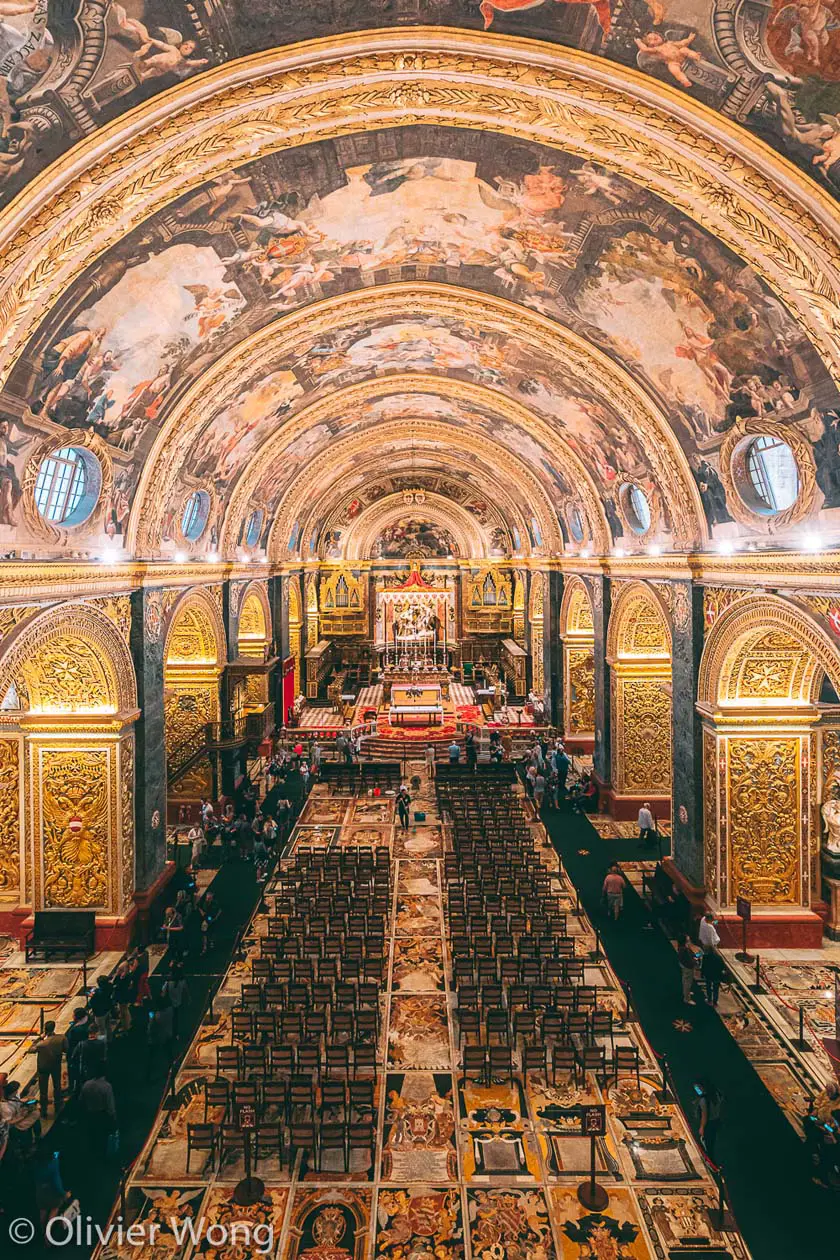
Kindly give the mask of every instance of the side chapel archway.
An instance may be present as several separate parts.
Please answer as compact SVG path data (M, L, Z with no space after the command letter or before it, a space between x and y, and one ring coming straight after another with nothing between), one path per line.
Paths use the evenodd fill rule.
M820 802L840 776L840 723L837 706L819 703L826 676L836 696L840 690L840 653L820 615L779 596L764 593L737 600L713 625L703 650L698 689L698 707L703 717L704 789L704 870L707 896L725 912L734 910L738 896L751 901L761 919L786 919L790 944L819 945L823 926L809 908L820 898Z
M591 753L594 748L595 722L595 686L594 625L591 601L586 586L580 578L572 577L566 581L560 613L559 632L563 647L563 704L564 738L571 748Z
M12 908L94 910L100 929L115 925L130 912L135 884L134 792L135 788L134 723L138 714L135 675L127 641L130 616L127 597L114 597L92 604L65 604L22 620L4 641L0 661L0 922ZM17 913L14 928L22 926Z
M164 653L164 711L169 799L192 799L212 791L212 770L209 758L203 751L206 741L207 725L219 721L219 681L226 659L224 630L218 605L212 595L198 588L184 592L174 606L166 633Z
M607 660L611 668L611 810L617 818L633 818L643 801L649 801L657 818L669 817L672 774L671 715L671 637L666 615L654 592L642 582L630 582L620 587L612 609L607 638Z

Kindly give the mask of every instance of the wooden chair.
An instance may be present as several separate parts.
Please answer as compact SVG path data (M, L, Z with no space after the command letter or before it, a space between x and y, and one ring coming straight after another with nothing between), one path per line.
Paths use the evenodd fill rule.
M325 1151L336 1150L341 1151L344 1171L348 1171L347 1129L344 1123L322 1123L320 1127L319 1158L321 1168L323 1168L323 1159Z
M235 1124L226 1123L221 1126L219 1135L220 1169L229 1153L244 1156L246 1141L250 1140L250 1135L242 1130Z
M523 1048L522 1067L526 1082L530 1071L536 1071L548 1081L547 1059L548 1055L546 1045L527 1045Z
M558 1073L564 1073L566 1080L570 1077L577 1078L577 1061L574 1046L568 1043L562 1043L554 1045L552 1056L552 1083L556 1085Z
M192 1151L201 1151L209 1155L209 1167L213 1169L217 1148L217 1127L209 1123L193 1123L187 1125L187 1151L186 1170L189 1174Z
M208 1123L208 1114L211 1108L221 1108L223 1113L221 1119L226 1119L230 1103L230 1081L225 1077L218 1077L214 1079L206 1080L204 1084L204 1122Z
M613 1074L616 1079L622 1074L635 1075L637 1086L640 1086L640 1058L638 1048L634 1045L623 1045L615 1048L613 1058Z
M483 1045L465 1046L463 1052L462 1074L465 1084L468 1080L477 1081L482 1085L486 1085L487 1073L487 1047Z
M317 1130L314 1122L293 1122L290 1126L289 1136L290 1158L293 1164L296 1155L299 1150L311 1156L314 1168L318 1171L318 1143Z
M227 1072L235 1073L238 1077L241 1071L241 1051L239 1046L233 1045L229 1046L216 1046L216 1069L217 1075Z
M362 1150L368 1153L368 1167L373 1164L375 1153L375 1131L372 1123L350 1123L347 1128L348 1150L348 1160L352 1165L352 1154L354 1150ZM367 1168L358 1171L366 1173Z
M282 1167L284 1156L283 1124L279 1122L267 1122L263 1121L258 1124L254 1132L254 1164L256 1165L267 1156L276 1153Z
M513 1067L511 1050L509 1046L489 1046L489 1059L488 1078L490 1083L500 1078L506 1078L513 1086Z

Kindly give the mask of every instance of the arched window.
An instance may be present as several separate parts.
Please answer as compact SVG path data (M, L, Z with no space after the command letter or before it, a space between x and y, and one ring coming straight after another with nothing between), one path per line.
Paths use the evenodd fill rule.
M35 505L40 514L53 524L70 526L82 523L89 517L98 499L101 486L101 468L96 457L84 448L69 446L60 449L45 457L39 468L35 488Z
M181 522L181 529L184 537L190 541L196 541L203 532L208 520L210 504L209 494L202 490L197 490L190 495L184 507Z

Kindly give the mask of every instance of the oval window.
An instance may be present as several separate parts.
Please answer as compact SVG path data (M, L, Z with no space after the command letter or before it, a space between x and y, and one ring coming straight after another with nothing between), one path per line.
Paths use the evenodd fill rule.
M582 513L578 507L574 506L568 511L567 518L570 533L574 541L578 543L584 542L585 534L585 528Z
M634 533L641 535L647 532L651 524L651 515L648 500L644 491L637 484L629 483L621 489L621 502L627 524Z
M181 520L181 529L184 537L190 541L196 541L202 534L206 526L210 508L210 497L206 491L200 490L192 492L185 504Z
M256 545L259 540L264 516L262 509L255 509L248 519L245 531L244 540L247 546L252 547Z
M755 511L763 515L775 515L785 511L796 502L800 486L799 473L794 453L788 444L774 435L764 434L749 441L743 453L743 470L736 480L745 502Z
M53 452L44 458L38 470L34 494L36 509L45 519L56 525L73 526L83 523L91 514L98 500L102 482L101 467L96 457L85 448L68 446Z

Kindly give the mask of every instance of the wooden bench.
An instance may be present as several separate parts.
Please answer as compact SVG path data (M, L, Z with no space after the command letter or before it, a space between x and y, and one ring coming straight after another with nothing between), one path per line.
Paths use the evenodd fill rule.
M95 951L95 915L93 911L77 910L49 910L35 912L33 932L28 933L25 944L25 958L28 963L40 955L47 961L54 956L62 957L66 962L71 955L91 956Z

